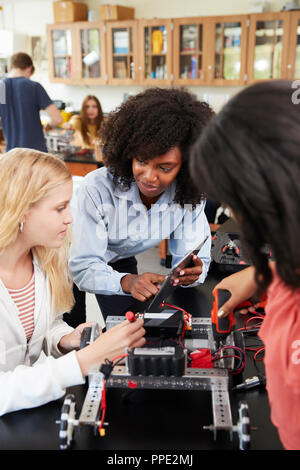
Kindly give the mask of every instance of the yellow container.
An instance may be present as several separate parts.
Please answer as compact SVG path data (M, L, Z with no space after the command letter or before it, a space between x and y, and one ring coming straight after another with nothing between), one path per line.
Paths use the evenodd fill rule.
M152 53L155 54L159 54L162 52L163 46L163 33L159 30L155 30L152 34Z
M63 111L62 109L61 114L63 118L63 122L62 125L64 122L68 122L71 119L72 115L72 113L70 112L66 112L64 109Z

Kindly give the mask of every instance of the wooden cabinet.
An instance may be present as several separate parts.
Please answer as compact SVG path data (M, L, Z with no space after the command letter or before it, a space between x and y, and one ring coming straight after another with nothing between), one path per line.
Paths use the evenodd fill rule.
M289 44L289 29L291 14L290 12L281 12L279 13L267 13L250 15L249 46L248 55L248 83L250 83L272 79L282 79L287 78L288 74L287 67L287 63Z
M138 24L136 20L128 21L108 22L106 27L107 29L108 81L109 84L120 85L131 85L139 83L138 68Z
M49 25L47 27L49 54L49 60L50 80L57 83L84 84L105 84L107 75L106 68L106 52L104 30L104 22L91 23L89 22L75 22L77 23Z
M145 85L150 85L154 86L161 85L167 85L171 84L173 80L172 71L172 38L171 19L157 19L153 20L139 20L139 41L140 45L139 58L139 83Z
M173 35L174 49L174 83L184 85L241 85L245 83L246 75L246 58L248 31L247 15L238 15L234 16L211 17L201 18L182 18L174 20L174 31Z
M69 24L47 25L48 37L50 80L58 83L77 84L146 85L150 86L177 85L242 85L264 80L283 78L294 79L300 78L300 11L223 16L148 20L144 19L113 22L81 22Z

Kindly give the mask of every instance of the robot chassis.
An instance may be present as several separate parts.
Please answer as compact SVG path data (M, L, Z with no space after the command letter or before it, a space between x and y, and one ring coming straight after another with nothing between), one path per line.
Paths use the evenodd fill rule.
M208 369L192 368L185 367L185 374L179 377L171 376L133 376L129 373L127 364L115 366L106 382L106 388L115 388L130 389L137 385L139 390L144 389L165 389L210 391L212 399L213 424L203 427L203 429L212 431L216 441L217 431L229 431L231 441L234 433L238 434L239 450L248 450L250 445L250 421L248 407L246 401L240 401L238 409L238 422L234 426L232 419L229 392L229 380L228 367L232 368L232 360L224 357L220 362L220 367ZM69 394L65 397L61 412L59 433L60 449L68 449L74 439L74 430L84 425L91 426L96 434L101 421L100 410L103 381L103 374L96 369L90 371L88 378L88 390L79 416L76 420L76 405L74 395ZM192 338L183 339L184 346L190 350L196 350L202 348L215 349L211 319L194 317L192 321ZM97 323L90 328L86 328L81 343L81 348L93 342L99 335L99 328ZM107 320L107 330L125 319L122 316L109 316ZM226 339L226 345L235 346L234 334L232 331ZM106 427L109 423L103 423Z

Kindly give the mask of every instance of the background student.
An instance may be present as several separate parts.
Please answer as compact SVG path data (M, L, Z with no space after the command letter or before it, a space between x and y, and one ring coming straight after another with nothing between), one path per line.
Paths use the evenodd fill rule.
M183 89L168 89L152 88L130 98L108 117L102 133L104 162L106 166L86 176L78 192L78 203L74 226L74 241L71 252L70 265L76 285L81 290L95 293L104 318L109 314L124 314L128 309L136 311L143 307L139 302L143 303L157 293L164 276L154 273L138 274L135 255L155 246L163 239L169 238L169 248L173 258L173 265L208 234L208 240L193 262L193 267L185 269L176 280L177 285L195 285L205 279L210 261L210 231L204 211L205 201L201 193L192 184L188 169L190 149L214 113L206 103L198 101L194 95Z
M300 225L299 209L300 205L300 117L299 108L292 100L292 83L285 81L273 81L254 85L242 91L230 101L206 129L195 146L191 163L191 175L212 200L220 201L229 207L240 226L249 256L254 266L231 277L231 287L236 303L246 299L256 286L263 292L267 292L266 315L259 334L265 345L265 365L268 395L271 408L271 419L278 430L281 441L286 449L300 450L300 258L300 247L299 243ZM265 249L267 243L276 262L270 263ZM238 289L242 293L238 299ZM237 287L238 279L242 283Z
M79 325L75 330L61 320L61 313L70 310L73 303L72 287L73 281L67 265L70 240L69 228L72 221L69 203L72 195L72 178L67 168L62 160L51 155L26 149L14 149L3 156L0 160L0 322L0 415L20 409L34 407L59 398L64 395L66 387L83 383L91 367L124 352L126 347L141 346L145 343L143 324L141 320L130 324L127 320L103 334L93 343L79 351L81 334L86 324ZM38 361L43 351L46 355L42 361Z
M51 125L55 127L59 125L63 120L59 110L52 101L43 87L37 82L30 79L34 71L34 66L31 58L27 53L20 52L15 54L11 58L11 68L8 77L3 79L5 90L5 103L0 103L0 114L4 137L6 142L6 151L16 147L20 147L35 149L40 151L47 152L46 143L40 118L40 111L45 110L51 118Z
M95 147L95 143L100 142L100 131L103 120L103 114L100 102L96 96L87 95L82 104L80 115L75 115L67 122L63 124L63 128L68 129L73 129L75 132L73 143L82 147L91 149Z
M95 156L97 160L102 160L102 155L100 147L101 141L101 127L103 120L103 114L101 105L97 97L93 95L87 95L82 104L80 115L74 115L68 122L64 123L62 128L75 131L72 144L77 145L84 149L95 149ZM76 327L80 322L84 322L86 318L86 297L85 292L79 290L74 283L73 290L75 302L71 315L66 314L63 320L71 326Z

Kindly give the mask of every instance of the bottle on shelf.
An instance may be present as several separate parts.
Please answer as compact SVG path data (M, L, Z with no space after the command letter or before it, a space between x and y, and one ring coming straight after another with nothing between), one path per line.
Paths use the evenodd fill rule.
M195 55L193 55L191 59L191 77L192 79L196 79L197 77L197 60Z

